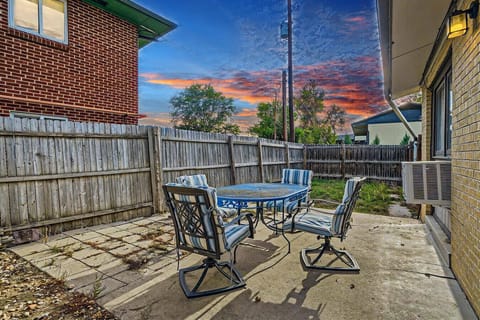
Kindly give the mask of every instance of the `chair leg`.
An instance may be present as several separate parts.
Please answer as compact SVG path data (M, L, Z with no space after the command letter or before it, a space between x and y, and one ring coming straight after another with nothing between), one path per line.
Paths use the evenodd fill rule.
M180 285L187 298L193 298L217 294L237 289L245 286L246 284L241 274L235 267L231 261L219 262L212 258L208 258L203 260L203 264L181 269L179 271L179 277ZM199 289L209 269L213 268L216 269L222 276L230 281L230 285L213 289L200 291ZM195 285L190 290L185 278L188 273L203 269L203 270ZM225 272L223 268L228 268L231 272Z
M331 243L331 239L327 237L324 242L320 247L314 248L306 248L302 250L301 255L301 260L303 264L306 268L311 269L321 270L325 272L334 273L336 272L341 273L360 273L360 268L356 260L345 250L339 250L333 247ZM333 253L336 257L326 265L317 265L321 257L326 253ZM342 261L347 267L334 267L330 265L337 260ZM309 257L312 254L317 254L314 258Z

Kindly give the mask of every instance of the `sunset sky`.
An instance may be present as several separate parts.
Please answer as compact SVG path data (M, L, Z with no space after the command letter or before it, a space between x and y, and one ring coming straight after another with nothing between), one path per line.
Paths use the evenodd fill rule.
M147 116L140 123L171 126L169 101L177 92L194 83L209 84L228 97L234 98L234 103L238 111L233 120L244 129L256 123L256 109L258 102L271 102L276 93L280 96L281 71L287 68L287 42L280 39L280 23L287 18L287 1L269 0L202 0L169 1L135 0L141 5L176 23L178 27L155 43L149 45L139 51L139 112ZM387 106L383 100L378 32L375 17L376 11L375 0L293 0L293 53L294 89L298 91L308 80L314 80L325 92L325 106L336 104L346 110L348 123L385 110ZM351 127L347 124L344 131L351 132Z

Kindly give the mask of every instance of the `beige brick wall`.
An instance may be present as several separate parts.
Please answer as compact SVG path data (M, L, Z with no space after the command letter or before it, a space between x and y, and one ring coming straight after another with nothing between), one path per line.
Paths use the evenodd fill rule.
M453 197L451 215L452 231L452 268L459 281L477 313L480 314L480 110L479 106L480 96L479 52L480 34L477 29L469 31L466 36L452 41L452 65L454 98L452 144L452 199Z
M423 143L422 157L426 160L430 159L431 151L431 92L426 88L431 88L434 79L450 49L452 54L452 68L453 108L452 121L453 125L452 140L452 197L451 220L452 269L476 312L480 315L480 106L480 30L480 17L475 21L469 20L470 29L465 36L451 40L445 40L440 47L428 72L424 86L424 102L422 110L422 116L424 120L422 144ZM456 9L466 9L470 2L460 0Z

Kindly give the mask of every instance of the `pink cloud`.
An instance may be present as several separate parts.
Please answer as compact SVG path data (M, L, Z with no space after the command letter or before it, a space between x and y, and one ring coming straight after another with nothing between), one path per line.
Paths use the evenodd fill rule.
M374 56L363 56L348 60L334 60L306 66L294 66L294 90L298 92L308 81L314 80L325 92L324 106L335 104L345 109L350 118L356 120L362 117L370 116L384 109L386 104L384 100L381 80L378 76L380 69L379 58ZM228 78L200 78L192 79L170 78L161 74L147 73L139 75L149 83L168 86L177 89L182 89L193 84L210 84L218 91L228 97L254 105L263 102L271 102L274 98L281 99L281 70L262 70L252 72L240 71L233 74ZM256 123L256 108L243 108L235 117L235 121L244 129ZM152 121L160 121L157 116ZM361 19L353 17L355 21Z

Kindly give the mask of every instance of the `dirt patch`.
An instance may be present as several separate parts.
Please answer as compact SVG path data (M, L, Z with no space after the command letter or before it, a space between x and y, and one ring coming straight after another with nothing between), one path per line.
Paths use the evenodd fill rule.
M60 319L66 320L87 319L116 319L112 314L97 304L94 299L78 292L68 290L62 282L50 277L23 259L8 251L0 251L0 319L4 320L17 319L55 320Z

